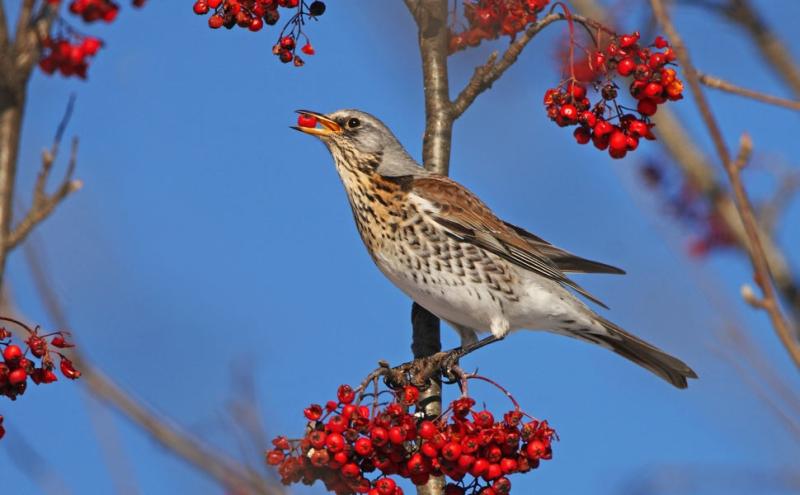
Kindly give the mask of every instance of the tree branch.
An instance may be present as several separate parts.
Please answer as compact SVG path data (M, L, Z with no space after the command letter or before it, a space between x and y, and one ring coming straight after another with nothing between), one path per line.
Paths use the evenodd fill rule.
M448 0L406 0L406 4L415 20L418 28L418 40L422 65L426 121L423 143L423 163L426 169L444 175L448 175L449 167L453 119L450 99L447 62L449 35L447 24L448 16ZM412 348L415 358L423 358L441 351L440 320L415 302L412 306L412 317L413 335ZM426 416L435 417L442 413L441 380L434 380L434 384L421 394L421 408ZM426 485L417 488L418 495L444 495L445 477L431 477Z
M40 170L34 187L33 202L28 212L15 228L11 230L5 240L4 249L9 252L19 245L38 224L45 220L68 195L82 187L82 181L72 179L76 165L78 141L76 137L72 142L72 147L66 173L64 178L55 192L51 194L46 193L46 185L59 150L61 140L73 111L75 99L73 95L69 101L64 115L58 127L54 141L50 150L44 150L42 157L42 166Z
M161 445L216 480L234 493L248 493L268 495L284 495L282 488L271 484L265 479L258 476L228 457L214 451L182 432L175 426L164 421L138 401L124 391L100 371L92 366L87 359L73 348L70 356L77 367L83 373L80 381L85 385L93 396L116 410L141 428ZM52 322L59 328L70 328L60 300L52 288L33 244L28 244L25 254L33 276L35 288Z
M784 80L797 98L800 98L800 69L791 56L791 50L776 36L763 19L758 10L754 8L750 0L729 0L729 4L721 10L728 18L743 27L750 35L764 58Z
M697 72L692 63L687 50L677 30L673 24L661 0L651 0L651 5L656 19L671 41L704 122L710 133L718 155L725 169L734 192L735 203L749 241L748 252L754 272L755 279L763 294L758 306L766 311L779 338L797 367L800 368L800 346L782 313L775 291L759 229L751 203L741 180L740 172L743 164L747 162L752 150L752 142L747 135L742 137L739 154L736 161L732 160L724 141L721 131L702 90Z
M485 64L478 66L470 80L453 103L452 119L456 119L465 112L479 95L490 88L516 61L529 42L543 29L554 22L569 19L566 15L559 13L552 13L541 19L532 25L512 42L498 61L498 52L493 52ZM571 15L572 21L589 27L598 28L599 24L585 17L577 15Z
M800 110L800 101L792 100L778 97L761 92L752 90L735 85L716 77L706 74L698 72L698 78L701 83L709 87L717 89L742 96L766 103L783 107L793 110Z
M741 252L748 253L748 239L734 202L722 180L717 176L716 167L709 161L692 136L683 126L674 112L669 108L663 107L653 117L660 144L671 157L691 185L706 198L726 227L733 235ZM771 236L763 235L762 240L772 274L783 299L791 310L796 329L800 329L800 278L791 270L785 254ZM572 4L584 15L595 19L608 26L613 26L613 21L603 7L595 0L572 0Z

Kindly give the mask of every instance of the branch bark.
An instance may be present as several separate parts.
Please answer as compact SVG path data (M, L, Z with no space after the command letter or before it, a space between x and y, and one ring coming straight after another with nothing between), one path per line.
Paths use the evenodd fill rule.
M446 176L449 171L453 118L449 92L447 57L449 34L447 24L448 14L448 0L407 0L406 3L418 26L418 40L422 64L425 103L426 123L423 141L423 163L426 169ZM415 303L412 306L412 321L413 333L412 350L415 358L427 357L441 351L440 320L424 308ZM442 407L441 388L441 380L436 380L434 384L421 395L422 409L427 416L435 417L441 414ZM445 483L444 477L432 477L426 485L417 488L418 495L443 495Z
M739 155L735 162L731 157L723 138L721 130L704 95L697 72L692 63L688 52L664 5L661 0L651 0L651 4L656 20L671 40L703 120L711 135L717 153L725 169L734 192L736 206L748 239L748 253L753 267L755 280L761 289L763 296L756 305L766 311L779 338L797 367L800 368L800 347L788 322L783 315L778 301L764 248L762 244L762 236L749 198L741 180L740 171L748 159L752 148L752 143L747 135L742 138Z

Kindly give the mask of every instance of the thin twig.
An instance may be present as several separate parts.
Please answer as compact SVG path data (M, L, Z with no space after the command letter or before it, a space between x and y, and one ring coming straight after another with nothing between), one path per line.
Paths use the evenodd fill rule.
M60 143L73 111L75 99L73 95L70 99L63 117L57 129L51 149L43 151L42 164L34 188L32 205L21 221L12 229L7 238L4 249L9 252L22 243L34 228L48 217L65 198L82 187L82 182L73 178L77 162L78 138L73 139L70 157L64 178L54 193L50 194L46 193L46 186L60 147Z
M163 419L120 388L99 370L95 368L78 352L72 349L71 357L76 366L83 374L80 380L97 399L112 407L141 428L164 447L194 466L201 472L213 478L225 487L243 490L247 493L270 495L279 495L283 493L281 489L273 486L265 479L254 475L238 463L202 444ZM67 320L60 299L52 288L46 274L39 266L40 261L33 250L29 250L25 253L33 275L35 287L52 321L59 328L70 328Z
M552 23L571 19L573 22L596 29L601 27L599 23L579 15L568 16L562 13L552 13L534 23L514 40L500 57L497 51L492 53L486 63L476 68L470 80L454 101L452 114L454 119L464 113L479 95L490 88L516 61L529 42L541 31Z
M752 90L738 86L716 77L703 73L698 72L698 78L701 83L709 87L717 89L742 96L766 103L794 110L800 110L800 101L792 100L778 97L761 92Z
M672 22L661 0L651 0L654 15L670 39L672 43L704 122L710 133L718 155L725 169L734 192L735 202L749 241L748 252L754 272L754 277L762 292L761 307L766 311L779 338L797 367L800 368L800 346L794 337L794 333L783 315L777 298L754 212L746 191L741 180L740 172L752 149L752 143L748 135L743 136L740 145L739 159L733 161L726 146L720 129L703 92L696 70L693 66L687 50L680 36Z

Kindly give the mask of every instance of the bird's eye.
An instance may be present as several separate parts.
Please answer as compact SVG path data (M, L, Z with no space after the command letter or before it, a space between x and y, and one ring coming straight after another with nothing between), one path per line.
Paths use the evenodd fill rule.
M359 119L355 118L352 118L348 120L347 125L350 128L354 128L359 127L361 123Z

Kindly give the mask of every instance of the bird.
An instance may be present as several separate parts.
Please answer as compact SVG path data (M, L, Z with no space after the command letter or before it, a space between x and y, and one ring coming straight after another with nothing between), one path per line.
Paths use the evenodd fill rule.
M363 111L347 109L325 114L308 110L297 110L299 125L292 128L320 139L330 152L349 201L358 232L374 263L391 282L415 302L453 327L460 336L462 348L475 347L505 338L509 333L519 330L543 330L599 345L645 368L678 388L687 388L687 378L697 378L697 374L685 363L626 331L591 309L580 297L607 309L605 304L568 277L567 273L625 274L623 270L607 264L582 258L555 246L525 229L501 220L483 201L461 184L446 176L429 171L414 160L387 126L377 118ZM478 334L490 333L489 337L478 342Z

